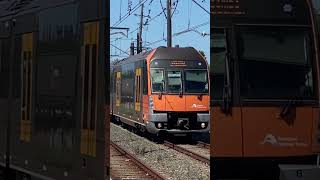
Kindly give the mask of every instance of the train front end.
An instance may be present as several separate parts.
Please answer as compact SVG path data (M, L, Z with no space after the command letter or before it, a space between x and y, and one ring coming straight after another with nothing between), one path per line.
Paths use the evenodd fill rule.
M144 112L148 112L143 116L146 123L147 131L153 134L166 133L177 135L189 135L195 133L208 133L210 128L209 97L209 87L208 65L205 59L198 51L193 48L157 48L147 57L148 79L148 95L144 97L148 104L144 105Z

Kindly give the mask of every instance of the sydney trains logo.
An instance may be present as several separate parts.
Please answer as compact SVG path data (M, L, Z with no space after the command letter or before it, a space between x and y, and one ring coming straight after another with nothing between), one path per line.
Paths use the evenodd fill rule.
M263 145L269 144L273 146L284 147L306 147L309 145L305 143L304 144L303 140L297 138L289 137L281 137L279 136L277 137L271 134L267 134L264 139L260 144Z
M193 103L192 108L205 109L206 107L207 106L194 104Z

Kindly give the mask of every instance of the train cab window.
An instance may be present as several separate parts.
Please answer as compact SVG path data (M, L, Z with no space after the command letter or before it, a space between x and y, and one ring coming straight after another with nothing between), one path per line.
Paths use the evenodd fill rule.
M168 83L167 87L167 91L170 93L178 93L182 91L182 76L181 71L167 71Z
M164 84L164 70L158 69L151 69L151 73L152 87L152 92L163 92L165 91L164 86L165 82Z
M283 28L252 28L242 28L239 33L239 38L240 76L241 96L245 99L285 99L294 97L298 97L306 99L312 99L314 94L313 89L313 74L310 56L311 51L310 48L310 42L307 30L303 29Z
M224 29L214 29L211 41L212 41L211 54L211 64L210 68L211 78L211 85L212 83L211 93L210 93L214 101L215 100L221 100L223 96L224 81L225 73L225 64L227 48L227 43L225 31Z
M208 78L207 71L205 70L186 70L185 73L185 92L188 93L208 93L209 88L208 85Z

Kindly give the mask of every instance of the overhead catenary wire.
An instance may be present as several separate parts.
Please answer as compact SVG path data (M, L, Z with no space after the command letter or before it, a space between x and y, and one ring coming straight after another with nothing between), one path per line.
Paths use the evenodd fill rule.
M183 34L188 32L193 31L203 26L210 24L210 22L206 22L201 24L200 24L187 29L188 30L186 30L179 32L173 34L173 37L176 37ZM166 41L166 39L164 38L160 39L157 40L146 44L146 46L150 46L161 42L164 41Z
M124 53L128 55L130 54L120 48L112 44L109 44L112 46L123 53ZM115 52L115 54L116 54L116 53ZM119 54L120 54L120 53L119 52Z
M146 3L148 0L141 0L143 1L139 1L139 3L134 6L133 9L129 10L123 17L121 17L119 21L115 22L112 26L115 27L119 25L137 10L142 6L142 4Z
M195 0L191 0L196 4L202 9L209 14L210 14L210 12L202 6Z
M150 25L150 23L157 19L159 17L164 13L166 9L163 9L162 11L154 16L149 20L148 21L148 25ZM139 30L139 27L137 27L137 28L133 30L130 32L128 33L131 35L138 30ZM123 37L119 37L121 38L113 38L116 39L111 42L113 42L119 40L123 40Z
M200 32L197 29L209 24L209 22L207 22L194 26L192 26L192 10L195 6L192 4L194 3L207 13L209 13L208 12L201 3L201 0L200 2L195 0L188 0L188 9L187 28L184 30L177 32L172 35L172 37L176 37L186 33L195 32L201 34L203 37L210 34ZM166 12L167 8L163 6L163 0L159 0L158 3L161 8L162 9L159 8L160 12L156 13L156 14L148 12L154 16L148 17L147 17L145 23L144 21L144 26L145 26L143 31L149 31L148 29L149 25L154 24L153 21L155 21L161 16L165 18L164 21L161 20L163 28L165 29L166 23L162 23L167 19L167 15ZM159 35L162 36L157 40L151 41L147 41L147 36L149 39L155 37L148 34L144 33L144 49L148 49L148 47L151 47L158 43L160 43L168 40L165 36L165 30L164 30L162 34L160 31ZM122 16L123 18L119 21L115 23L120 24L122 23L139 8L140 8L142 3L146 3L150 5L152 4L154 5L156 1L152 0L139 0L135 6L131 8L131 11ZM125 40L126 41L135 41L136 37L133 34L139 30L139 27L132 29L128 34L130 38L120 37L112 39L112 43ZM171 6L172 10L171 15L179 13L179 8L178 7L179 3L182 4L177 0L171 0L174 1ZM125 51L127 50L123 50L119 53L124 54L129 54ZM149 9L153 12L155 8L150 7ZM119 49L116 50L119 51Z

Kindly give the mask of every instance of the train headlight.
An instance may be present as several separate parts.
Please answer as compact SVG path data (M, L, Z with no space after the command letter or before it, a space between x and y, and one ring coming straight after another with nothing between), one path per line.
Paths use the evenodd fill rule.
M201 123L201 127L203 130L206 126L206 124L205 123Z
M157 128L161 129L163 127L162 123L157 123Z

